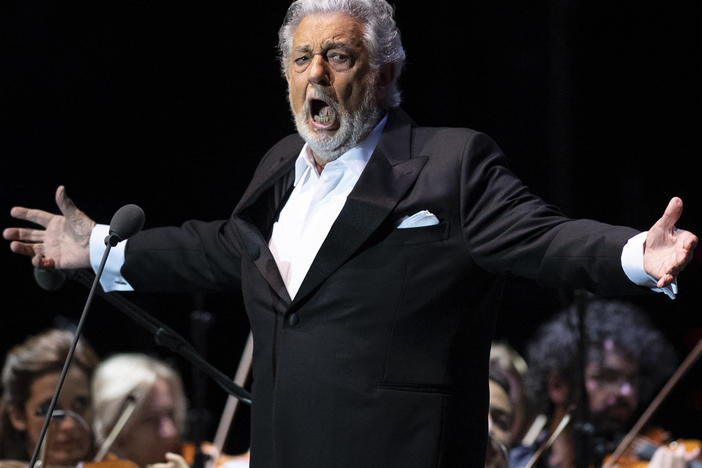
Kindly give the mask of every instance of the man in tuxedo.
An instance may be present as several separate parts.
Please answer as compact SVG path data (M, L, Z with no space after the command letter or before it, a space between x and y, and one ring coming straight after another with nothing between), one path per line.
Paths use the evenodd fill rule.
M636 293L646 286L675 293L675 277L691 257L697 237L674 227L683 207L676 197L648 234L592 221L568 219L528 191L506 167L500 149L486 136L468 129L418 128L399 107L398 77L405 57L390 6L383 0L322 1L300 0L292 3L279 34L281 64L298 133L279 141L262 159L230 219L208 223L191 221L178 228L149 229L118 245L103 283L105 289L154 291L229 290L240 284L254 339L251 467L483 467L487 436L488 356L497 296L506 273L604 293ZM31 256L34 265L44 268L81 268L100 259L105 229L78 210L60 186L55 196L62 216L16 206L12 216L40 224L45 230L10 228L3 232L13 251Z

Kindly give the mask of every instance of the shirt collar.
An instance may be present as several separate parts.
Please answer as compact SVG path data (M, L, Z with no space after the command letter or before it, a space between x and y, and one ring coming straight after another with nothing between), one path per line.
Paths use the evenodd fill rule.
M375 149L378 143L388 117L387 113L378 123L367 137L358 145L350 149L335 160L326 164L325 168L341 166L348 170L355 172L357 176L362 172ZM307 143L305 143L295 163L295 180L294 184L296 186L307 170L311 170L316 175L316 169L312 153Z

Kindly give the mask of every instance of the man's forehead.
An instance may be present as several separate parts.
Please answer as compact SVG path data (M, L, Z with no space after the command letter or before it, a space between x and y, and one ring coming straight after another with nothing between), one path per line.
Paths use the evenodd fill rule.
M638 369L638 364L637 360L627 356L623 353L614 345L607 340L597 358L590 360L590 365L601 370L607 369L612 370L618 370L634 372Z
M306 48L316 48L325 47L331 44L342 44L351 47L364 47L363 26L360 21L344 13L316 13L305 16L296 29L293 38L293 49Z

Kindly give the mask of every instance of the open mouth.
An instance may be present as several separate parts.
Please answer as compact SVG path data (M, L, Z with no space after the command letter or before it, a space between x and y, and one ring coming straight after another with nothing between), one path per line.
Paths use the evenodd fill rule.
M322 100L312 98L309 102L310 113L312 122L315 128L324 129L329 129L333 127L336 122L337 113L333 107L328 103Z

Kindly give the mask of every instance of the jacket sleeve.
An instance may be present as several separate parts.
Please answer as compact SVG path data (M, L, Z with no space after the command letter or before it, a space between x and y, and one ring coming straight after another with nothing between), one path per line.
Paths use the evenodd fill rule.
M231 220L213 222L189 221L178 227L167 227L150 229L140 232L129 240L121 273L137 291L184 292L209 290L214 291L237 291L240 287L240 250L238 241L233 231Z
M599 294L626 294L640 293L645 290L637 286L627 278L621 265L622 246L639 231L628 227L611 225L588 219L571 219L532 193L508 168L501 150L488 136L474 132L463 150L460 173L461 181L461 221L465 239L476 263L489 271L525 277L548 285L572 288L583 288Z

